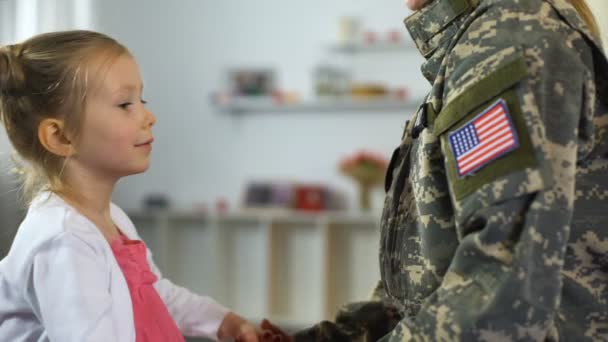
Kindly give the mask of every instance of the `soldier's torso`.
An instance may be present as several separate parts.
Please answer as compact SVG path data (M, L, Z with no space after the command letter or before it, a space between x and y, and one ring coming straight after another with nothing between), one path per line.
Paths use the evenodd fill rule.
M386 197L382 223L380 263L385 288L395 301L407 314L412 315L416 313L421 302L437 288L442 280L458 242L454 225L453 213L449 196L438 138L426 130L415 140L407 136L392 160L396 164L393 173L393 183ZM414 121L407 126L412 127Z
M504 91L499 82L518 82L517 75L508 72L521 55L534 54L535 48L508 35L509 32L492 30L491 20L484 25L475 22L475 32L470 27L476 17L487 11L496 11L496 6L528 6L530 11L550 11L554 25L551 29L562 31L566 39L571 39L572 51L585 51L589 43L576 28L577 23L566 21L572 14L562 10L563 0L531 1L482 1L470 14L463 16L454 15L458 11L437 8L436 23L422 22L414 26L414 30L443 26L441 34L418 32L417 46L428 59L422 71L433 85L426 102L434 113L432 122L414 138L412 134L422 110L417 113L407 125L401 144L391 161L380 243L380 264L383 284L388 294L405 315L415 315L425 299L432 295L443 281L463 233L461 224L467 215L483 206L484 202L470 202L463 208L457 197L469 188L479 186L461 181L448 182L455 173L447 167L450 162L443 157L450 153L448 143L440 138L441 125L447 126L453 124L445 117L453 114L453 107L474 111L482 110L493 97L489 95L475 103L470 100L460 107L453 104L470 93L481 98L493 87ZM589 63L591 72L586 89L569 89L567 83L556 85L556 91L579 91L585 99L582 117L579 123L579 140L572 148L582 157L578 160L574 209L563 274L562 303L556 319L558 326L563 327L589 313L591 308L608 308L608 146L608 107L596 98L596 94L608 95L608 74L603 75L593 68L593 60L581 55L581 60ZM513 91L513 102L525 108L527 98L524 90ZM530 23L530 42L542 36L543 25ZM500 45L483 45L484 36L504 35ZM559 126L573 124L556 118L548 130L559 133ZM529 172L520 176L519 183L526 184L534 175ZM601 324L608 324L608 316L595 318ZM457 3L478 5L476 0L451 2ZM506 77L497 77L496 70L506 70ZM539 172L559 173L559 170L539 170ZM523 166L534 161L518 160ZM510 20L497 14L496 20ZM532 146L535 132L529 132ZM458 184L458 188L450 188L449 183ZM576 322L573 327L565 328L575 332ZM513 18L514 28L520 24ZM532 68L545 66L526 65Z

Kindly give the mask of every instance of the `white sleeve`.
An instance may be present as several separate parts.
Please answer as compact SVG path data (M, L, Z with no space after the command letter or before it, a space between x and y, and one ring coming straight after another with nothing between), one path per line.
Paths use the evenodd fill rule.
M217 334L220 326L229 310L209 297L197 295L185 288L173 284L170 280L163 278L161 272L152 260L152 254L148 248L147 252L149 264L153 273L157 275L159 280L154 285L180 330L185 336L205 337L217 340Z
M30 287L27 291L29 298L41 321L47 333L50 341L78 342L83 341L121 341L115 329L112 313L113 300L110 291L110 271L103 255L99 255L92 247L80 238L68 232L64 232L46 244L34 255L31 273Z

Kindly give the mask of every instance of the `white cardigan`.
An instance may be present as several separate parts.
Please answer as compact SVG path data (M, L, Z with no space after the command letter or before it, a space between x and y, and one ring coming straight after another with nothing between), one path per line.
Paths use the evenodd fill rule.
M135 336L132 306L129 289L108 242L94 224L56 195L44 192L32 204L19 229L9 253L0 263L0 341L58 341L65 342L100 341L134 342ZM152 270L159 279L154 285L180 330L186 335L217 339L217 331L228 310L210 298L199 296L164 279L154 263L148 249L148 261ZM118 206L111 204L111 216L115 223L129 239L140 239L132 222Z

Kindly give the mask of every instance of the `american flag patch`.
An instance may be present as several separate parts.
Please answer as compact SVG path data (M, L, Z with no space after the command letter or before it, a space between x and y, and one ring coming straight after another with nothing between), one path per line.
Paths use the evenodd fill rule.
M456 168L459 177L464 177L478 170L498 158L516 149L519 145L517 133L512 123L506 102L502 98L486 110L457 130L449 134L449 142L456 161Z

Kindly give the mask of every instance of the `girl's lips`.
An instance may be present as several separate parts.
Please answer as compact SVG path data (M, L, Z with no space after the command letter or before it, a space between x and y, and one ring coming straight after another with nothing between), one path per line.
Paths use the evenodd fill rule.
M144 143L136 145L137 148L143 149L146 153L150 153L152 150L152 144L154 140L153 138Z
M152 148L152 142L147 142L149 143L139 144L141 145L136 145L136 147L142 149L148 153L151 152Z
M151 145L153 143L154 139L154 138L151 139L145 142L140 144L137 144L134 146L138 147L147 145Z

